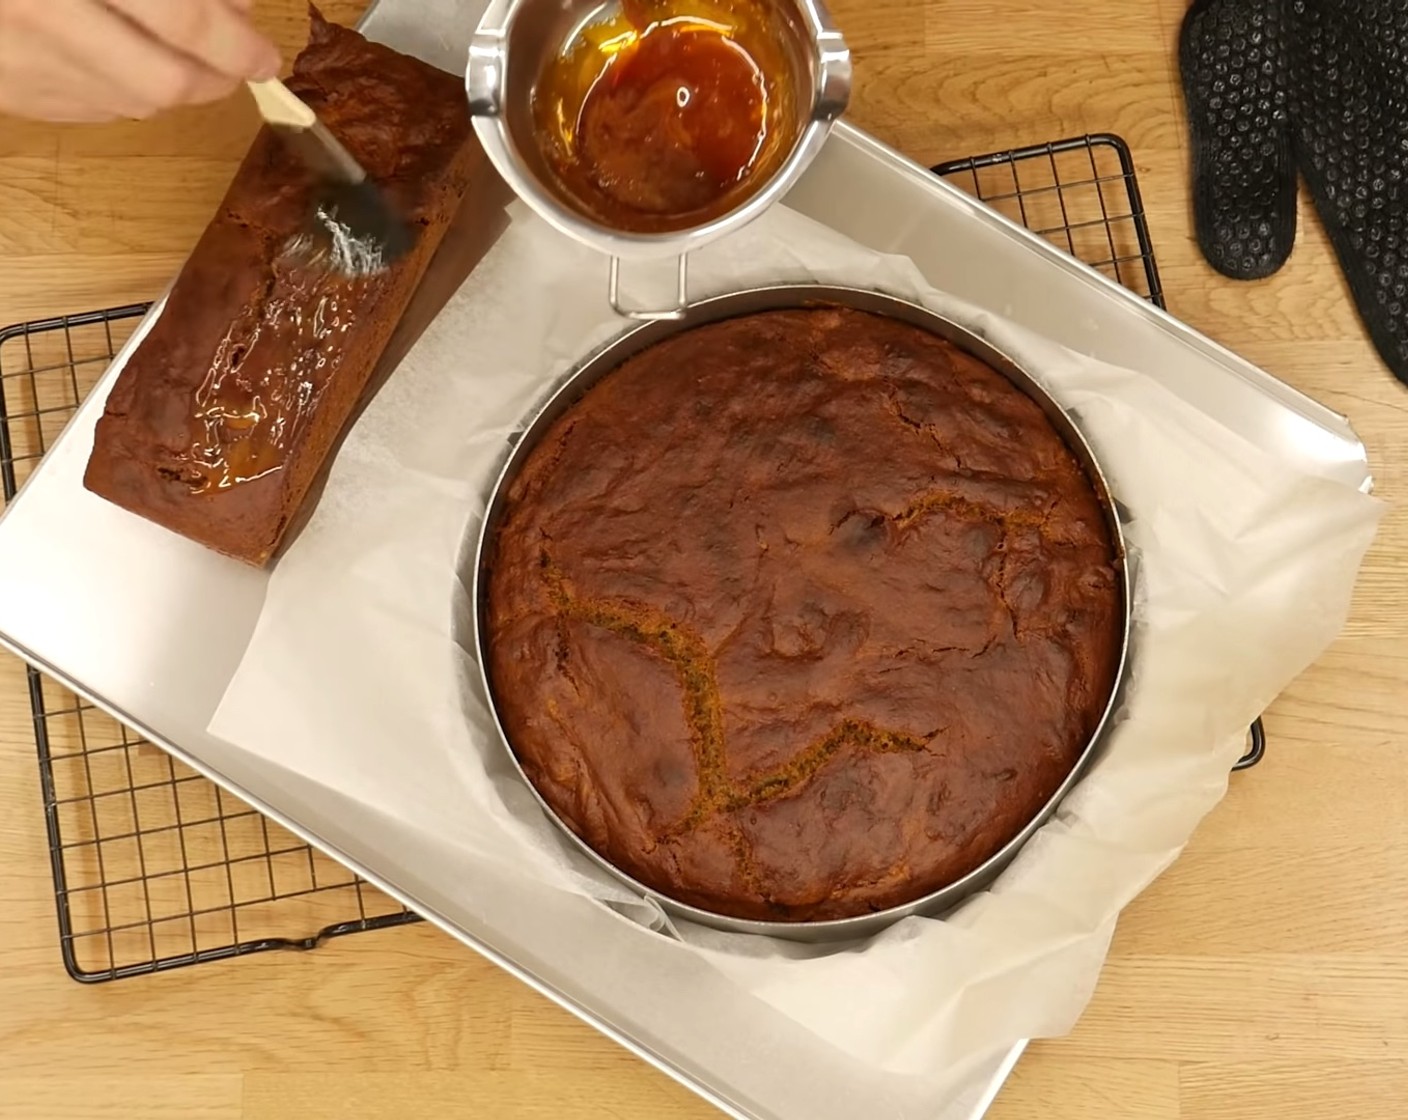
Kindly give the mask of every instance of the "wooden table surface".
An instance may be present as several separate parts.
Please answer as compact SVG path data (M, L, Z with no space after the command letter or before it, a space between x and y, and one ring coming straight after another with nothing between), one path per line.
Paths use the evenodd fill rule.
M1364 571L1351 621L1341 639L1268 712L1269 757L1238 777L1179 862L1126 912L1094 1002L1071 1036L1034 1045L992 1112L993 1120L1323 1120L1400 1120L1408 1106L1408 606L1408 519L1392 511ZM298 1120L424 1116L672 1120L716 1115L701 1101L426 925L357 936L304 955L273 954L85 988L60 969L28 706L17 664L0 668L0 1116L7 1120L114 1118ZM857 51L856 122L923 163L1090 131L1117 131L1134 149L1172 312L1350 418L1369 447L1380 494L1393 501L1408 493L1408 403L1367 344L1317 222L1303 209L1301 242L1281 276L1248 286L1220 279L1200 260L1189 228L1186 146L1172 50L1186 0L1073 5L1042 0L834 0L833 9ZM146 124L60 130L0 120L0 323L154 297L203 228L255 126L240 100ZM300 34L301 0L263 0L259 18L292 50ZM327 3L332 18L354 19L358 0Z

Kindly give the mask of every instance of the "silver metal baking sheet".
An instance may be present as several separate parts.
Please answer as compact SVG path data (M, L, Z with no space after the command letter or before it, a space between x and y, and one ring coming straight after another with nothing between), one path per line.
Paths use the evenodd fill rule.
M352 804L331 804L327 793L208 734L205 729L245 649L261 607L265 577L135 518L83 491L81 482L97 416L121 366L151 323L150 315L0 520L0 642L422 914L445 930L740 1120L818 1120L862 1116L903 1116L919 1120L980 1120L1023 1049L998 1056L964 1099L925 1104L905 1079L879 1079L839 1055L825 1054L793 1024L733 990L704 965L667 1000L650 999L651 949L633 939L633 956L622 959L619 922L589 901L490 874L453 884L430 882L421 872L429 840ZM1289 463L1364 490L1371 484L1364 448L1346 421L959 192L865 134L843 123L789 199L789 204L873 249L909 254L931 283L1095 357L1144 370L1217 421ZM366 33L456 70L484 0L382 1L363 22ZM679 1005L730 1023L733 1030L684 1051L671 1028ZM427 25L417 12L450 4L454 24Z

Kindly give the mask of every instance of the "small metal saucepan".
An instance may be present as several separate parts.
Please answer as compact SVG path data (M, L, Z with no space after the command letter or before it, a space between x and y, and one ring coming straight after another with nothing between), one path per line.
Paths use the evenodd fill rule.
M556 229L610 257L610 302L619 315L642 320L682 318L688 299L688 254L752 222L795 185L823 145L831 129L848 106L853 72L848 47L820 0L767 0L776 8L766 21L769 36L777 38L781 56L793 60L788 85L793 114L783 123L787 152L724 212L690 228L644 233L618 229L584 211L548 165L535 125L534 96L541 78L587 28L619 12L619 0L491 0L470 45L466 82L474 128L491 162L519 197ZM622 308L619 295L622 260L678 260L678 295L675 305L662 311ZM682 15L709 8L705 0L679 0Z
M633 328L577 366L527 424L496 483L473 556L474 645L484 691L494 705L494 689L488 673L487 576L484 567L513 480L546 431L597 382L629 358L676 333L710 323L764 311L837 305L899 319L938 335L993 367L1038 403L1084 467L1101 500L1119 556L1119 573L1124 603L1124 620L1116 679L1104 714L1069 775L1032 820L998 852L966 876L927 896L881 912L844 919L806 923L745 920L715 914L677 902L649 888L605 861L558 817L521 768L495 706L495 726L521 778L570 841L598 865L642 895L653 898L671 915L719 929L812 942L851 940L868 936L909 915L938 915L991 884L1085 774L1120 701L1129 660L1132 595L1125 543L1114 500L1096 457L1073 420L1035 380L1007 356L973 333L921 306L885 294L857 289L804 285L753 289L698 302L678 321L649 323Z

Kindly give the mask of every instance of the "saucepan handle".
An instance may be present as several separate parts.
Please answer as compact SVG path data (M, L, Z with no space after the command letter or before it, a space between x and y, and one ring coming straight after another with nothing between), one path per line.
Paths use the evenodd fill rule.
M677 263L677 292L674 306L661 310L646 308L627 308L622 306L620 298L621 274L621 259L614 256L610 260L609 300L612 308L617 314L630 319L642 321L677 321L683 318L688 305L688 254L680 254Z

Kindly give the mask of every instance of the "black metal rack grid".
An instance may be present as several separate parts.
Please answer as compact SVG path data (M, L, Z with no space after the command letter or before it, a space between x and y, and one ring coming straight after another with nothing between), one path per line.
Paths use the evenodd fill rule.
M103 981L278 948L312 948L333 936L416 921L417 917L53 681L27 669L64 963L72 977L82 981ZM1120 137L1101 133L940 163L932 171L1163 308L1164 296L1131 154ZM53 442L147 308L135 305L0 329L0 474L7 503ZM1258 720L1239 770L1261 761L1265 736Z
M86 982L110 980L274 949L311 949L331 937L415 921L414 915L343 868L55 682L26 668L64 964L72 978ZM0 474L5 502L13 498L147 309L139 304L0 329Z
M1132 156L1123 140L1111 134L1094 134L946 162L932 168L934 173L1159 306L1166 305Z
M1112 134L1092 134L939 163L931 171L1163 309L1167 308L1132 155L1122 138ZM1233 769L1244 770L1263 760L1266 734L1260 718L1250 728L1247 752Z

